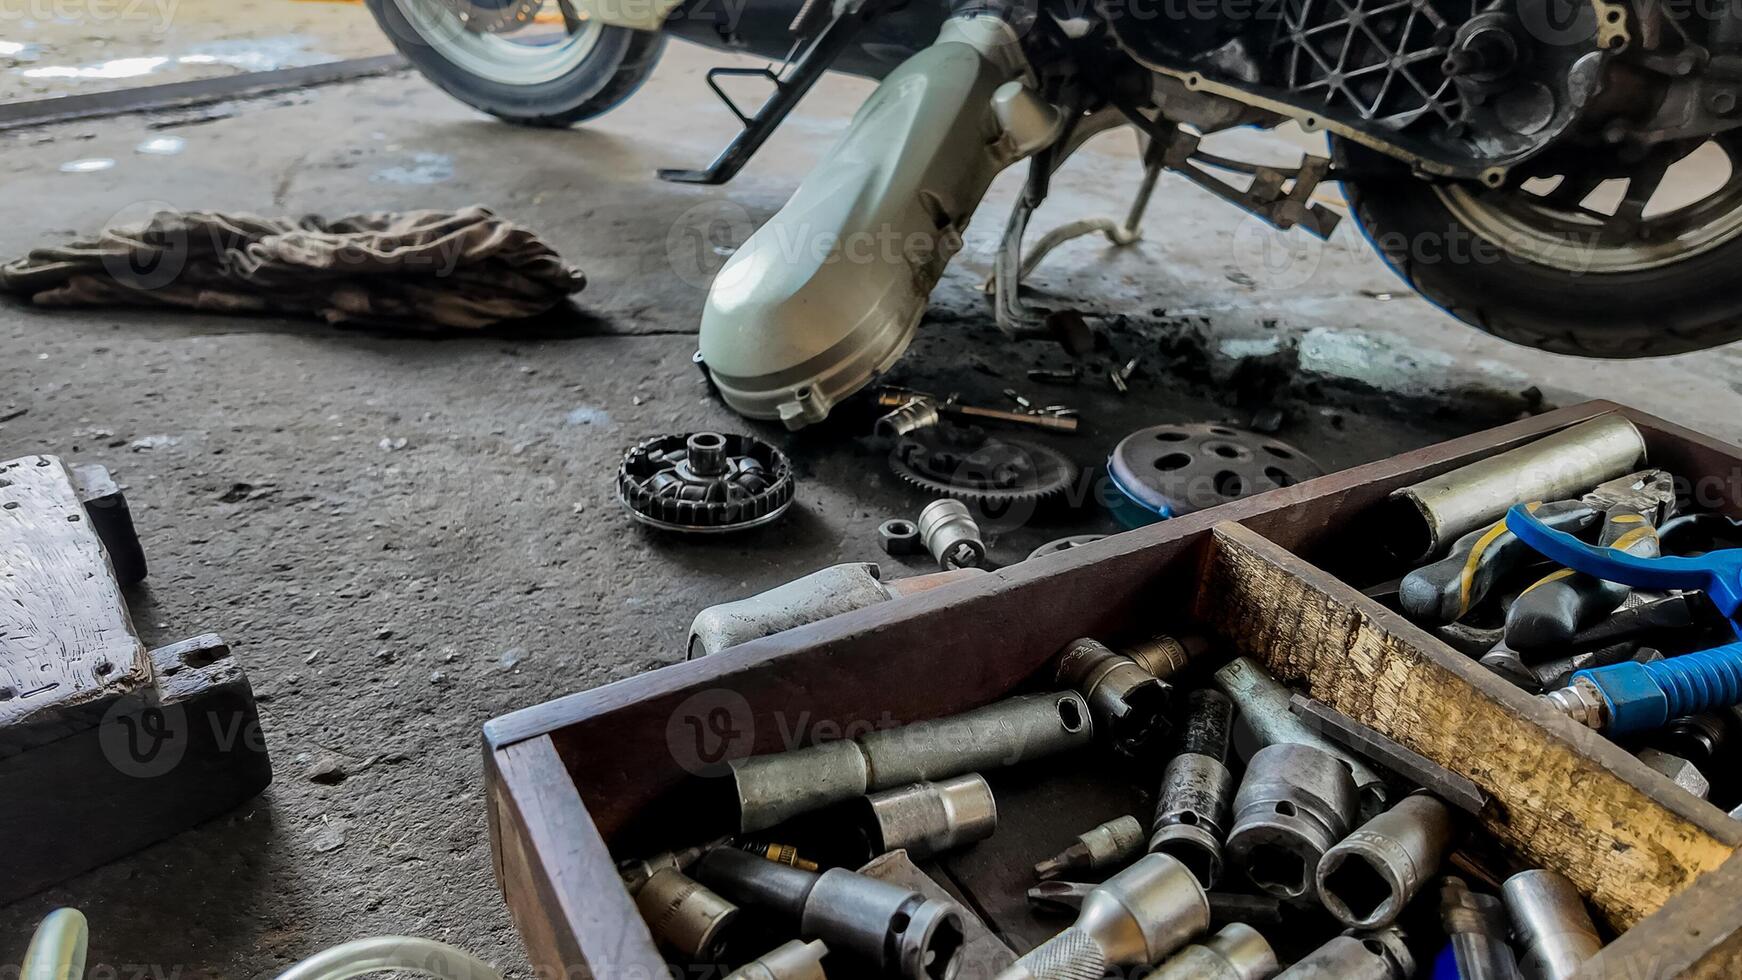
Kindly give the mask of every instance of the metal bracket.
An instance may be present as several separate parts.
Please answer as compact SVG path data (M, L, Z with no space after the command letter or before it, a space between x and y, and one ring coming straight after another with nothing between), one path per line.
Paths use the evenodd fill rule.
M1292 175L1281 170L1262 166L1252 168L1253 183L1243 191L1202 169L1191 159L1198 151L1200 138L1176 127L1157 138L1165 144L1163 164L1199 186L1264 220L1280 230L1288 230L1298 225L1321 239L1327 239L1342 217L1320 204L1310 202L1312 193L1329 172L1330 161L1326 158L1307 155Z
M859 29L883 8L879 0L866 0L851 4L834 16L790 65L785 77L770 68L713 68L706 74L707 85L745 127L704 170L659 169L658 178L671 182L716 185L729 181L742 169L852 41ZM766 77L774 86L774 91L753 114L747 114L719 87L719 77Z

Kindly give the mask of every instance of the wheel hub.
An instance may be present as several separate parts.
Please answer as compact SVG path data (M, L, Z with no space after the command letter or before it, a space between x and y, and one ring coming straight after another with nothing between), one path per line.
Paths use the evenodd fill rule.
M543 5L543 0L441 0L442 5L448 9L456 16L467 31L479 34L499 34L516 30L532 22Z

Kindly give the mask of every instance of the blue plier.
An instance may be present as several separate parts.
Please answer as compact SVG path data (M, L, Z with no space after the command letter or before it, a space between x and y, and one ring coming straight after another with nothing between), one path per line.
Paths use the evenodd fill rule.
M1654 729L1675 718L1742 703L1742 641L1707 650L1648 663L1627 662L1576 672L1565 689L1543 696L1586 725L1615 735ZM1702 591L1726 618L1742 639L1742 548L1716 550L1697 557L1670 556L1650 558L1590 545L1571 535L1548 528L1521 505L1510 509L1506 525L1520 540L1549 559L1587 575L1641 589Z

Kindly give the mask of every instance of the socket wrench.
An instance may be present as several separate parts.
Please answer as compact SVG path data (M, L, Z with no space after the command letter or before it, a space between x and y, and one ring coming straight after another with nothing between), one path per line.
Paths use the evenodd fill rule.
M1268 980L1278 972L1279 965L1272 947L1259 932L1244 923L1231 923L1203 943L1187 946L1142 980Z
M1167 735L1171 688L1135 661L1091 638L1079 638L1066 647L1058 662L1056 683L1080 691L1089 704L1097 729L1119 751L1129 756L1140 757Z
M1578 973L1580 966L1600 951L1603 944L1575 886L1567 878L1553 871L1538 869L1519 873L1509 878L1502 886L1502 895L1520 946L1522 971L1528 980L1566 980Z
M1148 850L1173 855L1189 867L1207 889L1221 877L1223 848L1235 783L1226 763L1233 706L1230 700L1213 689L1200 689L1191 694L1178 752L1164 771Z
M1350 928L1372 930L1391 925L1439 867L1451 844L1453 828L1450 808L1429 794L1417 793L1407 797L1392 808L1369 821L1327 851L1317 867L1317 886L1322 905L1338 920Z
M792 940L734 971L725 980L826 980L820 959L829 952L826 945L819 941Z
M1210 908L1203 888L1184 865L1166 854L1147 854L1088 893L1075 924L1029 952L995 980L1078 980L1103 977L1110 968L1151 966L1173 953L1209 927Z
M1275 980L1409 980L1415 974L1415 964L1400 930L1393 927L1380 931L1345 935L1334 938L1278 976Z
M990 786L979 774L969 774L938 782L922 782L866 797L868 832L875 854L904 848L914 860L920 860L946 850L983 840L993 835L997 826L997 808Z
M1358 801L1353 781L1342 761L1310 745L1280 744L1266 747L1253 756L1234 801L1234 821L1227 844L1228 857L1262 890L1290 902L1309 904L1318 899L1316 871L1325 854L1348 834L1358 813Z

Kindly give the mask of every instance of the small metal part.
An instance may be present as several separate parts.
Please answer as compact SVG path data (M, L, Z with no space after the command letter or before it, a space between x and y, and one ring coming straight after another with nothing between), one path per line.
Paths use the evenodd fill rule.
M1010 388L1003 389L1003 394L1025 411L1032 411L1034 407L1032 402L1014 389Z
M1172 855L1189 867L1207 889L1218 882L1222 869L1222 848L1228 827L1235 780L1226 765L1233 706L1218 690L1200 689L1190 695L1179 751L1164 770L1148 850Z
M1077 689L1087 700L1098 730L1118 751L1131 756L1141 756L1167 736L1169 730L1168 715L1171 699L1171 688L1133 660L1090 638L1080 638L1068 645L1058 661L1056 683Z
M1431 795L1417 792L1363 825L1327 851L1317 868L1317 888L1323 906L1337 919L1350 928L1368 930L1390 926L1438 870L1452 842L1453 826L1450 808Z
M935 399L921 396L912 398L902 405L878 419L874 427L875 434L888 438L899 438L940 423L942 414Z
M1504 906L1497 897L1472 892L1461 878L1446 877L1441 887L1441 920L1443 928L1450 938L1459 978L1463 980L1522 980L1513 950L1508 946Z
M893 518L883 522L879 527L878 532L880 543L884 551L893 556L904 556L923 553L925 549L921 540L917 525L912 521L900 518Z
M777 863L807 871L819 871L819 864L802 858L797 848L789 844L766 843L755 841L738 841L737 845L739 849Z
M1015 965L999 974L995 980L1066 980L1103 977L1110 968L1147 966L1158 963L1208 928L1210 912L1206 895L1194 876L1180 862L1164 854L1149 854L1090 891L1074 924L1019 959Z
M1143 980L1270 980L1280 969L1273 949L1263 936L1250 926L1243 923L1231 923L1203 943L1186 946Z
M953 397L946 400L932 398L943 415L978 421L993 421L1063 432L1075 432L1079 426L1079 420L1072 418L1061 418L980 406L962 404ZM887 389L879 393L876 403L881 407L898 408L920 393L899 389Z
M794 497L794 476L785 453L751 436L700 432L649 439L629 450L618 469L617 486L619 500L638 522L665 530L692 533L723 533L744 530L770 523L786 512Z
M975 503L1006 505L1051 500L1065 495L1077 481L1081 470L1069 457L1049 447L1015 439L988 437L981 429L966 430L954 426L927 430L899 441L889 459L892 471L904 482L925 493Z
M1502 885L1502 895L1521 949L1521 964L1524 975L1531 980L1566 980L1578 973L1581 965L1599 952L1603 944L1575 886L1566 877L1551 871L1538 869L1515 874Z
M1014 964L1017 955L969 908L959 906L963 924L964 940L957 958L963 965L963 980L984 979ZM896 850L876 857L859 868L858 873L920 893L927 898L942 901L954 901L953 897L932 877L918 867L905 851Z
M1575 678L1568 686L1539 696L1539 700L1543 701L1578 724L1600 732L1607 725L1607 711L1605 699L1594 683L1584 678Z
M952 716L871 732L853 740L828 742L793 751L754 756L727 763L734 783L740 832L752 832L771 827L799 814L882 790L1009 766L1092 744L1095 731L1087 703L1074 691L1018 696Z
M1375 932L1339 936L1331 940L1277 976L1275 980L1409 980L1415 974L1415 962L1399 929L1393 927Z
M973 773L937 782L923 782L871 795L866 798L869 828L873 843L880 854L903 848L916 860L989 838L997 828L997 808L990 786L982 776Z
M1633 423L1617 413L1610 413L1393 493L1384 518L1384 538L1389 548L1401 559L1421 561L1471 531L1497 521L1515 504L1533 501L1554 501L1572 497L1608 480L1631 473L1644 463L1647 453L1645 441Z
M944 570L979 566L985 560L986 548L981 538L980 531L964 504L959 500L939 499L926 506L920 513L917 526L920 537L926 548Z
M1230 862L1243 871L1259 889L1290 902L1306 904L1318 899L1316 872L1322 858L1353 826L1359 807L1356 788L1343 761L1313 746L1287 743L1268 746L1253 756L1235 797L1233 823L1225 849Z
M1029 380L1040 383L1060 385L1075 385L1080 381L1082 373L1080 368L1074 365L1063 369L1031 369L1026 373Z
M1379 732L1323 704L1300 694L1293 694L1289 709L1316 731L1352 752L1356 752L1431 792L1437 797L1467 813L1480 814L1491 798L1471 780L1455 773L1398 743Z
M1191 513L1322 475L1323 469L1298 448L1269 436L1217 423L1182 425L1159 425L1137 430L1119 442L1108 458L1108 476L1121 498L1114 514L1128 526Z
M727 975L726 980L827 980L820 961L828 952L827 946L821 941L792 940Z
M1209 651L1210 647L1208 640L1200 636L1188 636L1177 638L1165 635L1158 635L1149 639L1122 647L1120 651L1132 659L1158 679L1166 681Z
M697 877L742 904L770 909L796 924L800 938L823 940L831 950L864 960L886 976L917 980L952 980L961 965L958 955L964 942L962 913L953 902L933 900L914 890L836 867L818 875L766 861L733 849L715 849L696 864Z
M723 839L710 844L673 851L666 851L644 858L627 860L619 863L617 868L624 885L631 895L637 894L654 874L662 870L685 871L710 848L724 842Z
M1102 870L1127 863L1143 851L1143 827L1136 817L1127 815L1103 823L1077 836L1076 841L1058 854L1034 865L1034 873L1043 881L1056 878L1067 872L1086 872Z
M1689 793L1701 799L1705 799L1710 795L1711 785L1707 778L1695 764L1688 760L1657 749L1648 747L1638 750L1634 755L1653 769L1663 774Z
M1140 359L1134 356L1124 364L1109 371L1109 379L1116 391L1122 394L1129 392L1129 380L1135 373L1138 367Z
M637 907L655 939L663 945L685 957L716 963L723 957L730 926L737 916L738 907L678 870L664 867L652 874L635 894Z
M1249 657L1237 657L1215 673L1214 682L1237 706L1240 722L1262 745L1295 744L1311 746L1340 759L1352 774L1366 812L1375 813L1389 804L1391 793L1383 778L1358 755L1321 736L1290 710L1292 692Z
M1068 551L1085 544L1100 540L1108 536L1104 534L1084 534L1065 537L1049 542L1038 547L1028 555L1026 560L1033 560Z

